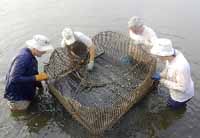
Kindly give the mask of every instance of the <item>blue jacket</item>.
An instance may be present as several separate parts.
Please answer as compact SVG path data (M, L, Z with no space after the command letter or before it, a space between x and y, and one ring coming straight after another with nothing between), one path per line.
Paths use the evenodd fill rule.
M14 59L6 76L6 85L4 97L10 101L28 100L32 100L35 94L36 89L36 85L41 86L41 83L36 81L35 76L37 73L38 75L38 63L36 59L28 48L22 48L20 52Z

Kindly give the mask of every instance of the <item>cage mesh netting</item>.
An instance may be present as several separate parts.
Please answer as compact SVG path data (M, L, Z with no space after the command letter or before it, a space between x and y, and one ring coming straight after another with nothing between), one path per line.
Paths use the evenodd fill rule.
M106 128L110 127L139 100L147 93L152 84L151 76L155 69L156 62L154 58L149 54L140 46L135 45L133 40L132 40L126 35L116 32L106 31L107 32L102 32L96 35L92 38L93 42L96 46L96 50L95 65L93 70L89 72L87 70L87 59L83 61L81 56L73 56L67 48L57 48L52 54L50 58L49 64L45 66L45 72L47 72L49 76L48 85L52 94L56 96L63 105L72 115L78 121L92 133L97 134L103 132ZM83 57L87 57L87 52L82 52ZM123 60L132 62L126 63Z

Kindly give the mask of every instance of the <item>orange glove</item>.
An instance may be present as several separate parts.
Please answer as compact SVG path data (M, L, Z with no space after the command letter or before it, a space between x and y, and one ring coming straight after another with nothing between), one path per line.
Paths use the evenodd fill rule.
M37 81L47 80L48 79L48 75L46 73L42 72L37 75L35 75Z

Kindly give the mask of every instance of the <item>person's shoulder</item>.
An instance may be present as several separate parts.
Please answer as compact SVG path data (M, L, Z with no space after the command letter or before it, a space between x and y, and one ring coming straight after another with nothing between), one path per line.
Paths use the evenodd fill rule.
M31 50L29 48L25 47L23 49L22 47L19 51L19 55L27 55L31 53Z
M152 28L148 27L150 26L144 25L143 24L143 28L146 30L152 30Z
M144 28L144 34L151 36L151 38L157 38L157 36L153 29L145 25Z
M17 56L15 57L19 60L22 60L26 62L27 61L31 60L33 56L32 57L31 51L27 48L24 48L20 49L20 50Z
M82 42L86 45L90 47L92 44L92 39L88 36L81 32L74 32L75 36L78 40Z
M183 53L178 50L176 50L176 57L178 61L177 60L177 65L179 70L185 70L186 68L190 68L189 62L187 60L183 54Z
M76 38L81 39L79 40L87 41L85 40L90 41L91 39L91 38L85 34L81 32L74 32Z
M144 25L144 30L146 30L148 32L154 32L155 33L153 29L151 27Z
M81 32L74 32L74 35L77 37L89 37L87 35Z
M176 56L179 60L183 62L187 62L188 64L188 62L183 53L180 51L176 49L175 50Z

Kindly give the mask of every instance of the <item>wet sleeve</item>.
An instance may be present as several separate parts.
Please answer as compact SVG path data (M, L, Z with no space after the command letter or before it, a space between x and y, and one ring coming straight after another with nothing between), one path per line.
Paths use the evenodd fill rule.
M21 82L21 83L32 82L36 81L35 76L35 75L26 76L24 75L26 71L26 69L29 65L31 63L31 59L28 58L24 56L18 56L15 60L11 68L10 75L9 75L12 82L16 83Z
M63 47L65 47L65 43L63 38L61 42L61 47L65 48Z
M187 84L187 80L185 75L187 75L183 73L185 72L179 70L179 72L176 72L175 76L174 76L173 80L161 79L160 82L164 85L170 89L178 90L180 92L185 92Z

